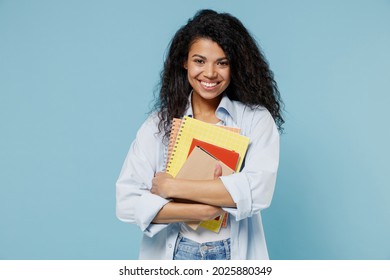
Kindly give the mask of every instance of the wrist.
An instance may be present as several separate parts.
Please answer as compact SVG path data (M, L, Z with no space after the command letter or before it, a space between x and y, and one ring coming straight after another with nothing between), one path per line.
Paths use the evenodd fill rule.
M176 196L175 187L175 179L173 178L168 178L166 181L165 190L166 188L167 197L171 198L175 198L176 197L175 194Z
M172 198L185 199L191 200L191 197L188 196L189 192L189 189L187 183L186 185L182 179L177 179L171 178L169 184L169 191ZM184 184L187 187L183 187Z

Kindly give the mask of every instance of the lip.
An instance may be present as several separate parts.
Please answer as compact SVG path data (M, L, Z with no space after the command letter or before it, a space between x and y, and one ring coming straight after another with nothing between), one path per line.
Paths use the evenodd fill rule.
M198 80L199 83L203 89L208 90L212 90L216 88L220 85L221 82L219 81L211 82Z

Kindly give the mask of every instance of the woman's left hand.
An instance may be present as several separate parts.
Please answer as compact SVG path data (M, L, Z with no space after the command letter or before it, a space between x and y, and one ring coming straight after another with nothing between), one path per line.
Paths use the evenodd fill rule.
M154 179L153 177L152 184L151 193L161 196L163 198L169 198L169 181L174 178L169 174L164 172L158 172L159 173L156 173Z

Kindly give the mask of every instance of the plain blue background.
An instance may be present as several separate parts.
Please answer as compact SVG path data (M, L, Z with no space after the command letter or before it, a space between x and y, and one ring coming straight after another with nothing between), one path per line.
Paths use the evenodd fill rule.
M286 106L285 119L285 133L282 137L280 169L273 204L262 213L271 259L390 259L390 197L389 160L390 50L390 2L385 0L367 1L179 1L118 1L22 1L0 0L0 259L137 259L141 234L137 226L121 223L115 216L115 182L130 144L150 108L168 44L175 31L201 8L210 8L231 13L241 19L260 44L273 70Z

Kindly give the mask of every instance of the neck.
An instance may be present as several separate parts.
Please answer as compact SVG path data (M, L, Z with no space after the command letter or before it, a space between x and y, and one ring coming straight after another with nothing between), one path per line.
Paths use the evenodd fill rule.
M218 123L220 120L216 117L215 112L219 104L222 97L223 96L217 96L219 97L211 100L207 100L203 99L196 95L192 95L192 106L194 117L194 118L205 122L212 123Z

